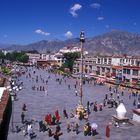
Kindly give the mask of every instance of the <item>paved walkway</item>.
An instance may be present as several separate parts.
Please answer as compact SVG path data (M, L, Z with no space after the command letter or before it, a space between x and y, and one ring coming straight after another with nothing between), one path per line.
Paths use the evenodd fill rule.
M79 100L79 96L75 96L75 87L76 79L68 78L62 81L61 86L58 81L57 83L55 78L63 78L59 75L50 74L44 70L36 70L36 74L33 74L33 70L30 71L32 78L26 78L27 74L21 76L20 79L24 84L23 89L17 93L18 100L13 102L14 112L14 130L16 125L22 126L21 119L22 107L25 102L28 110L25 115L25 119L34 119L35 121L33 125L34 132L37 134L37 137L33 139L42 140L53 140L53 137L48 137L47 132L39 132L38 121L43 120L45 115L49 113L53 114L58 109L61 116L61 129L63 133L59 140L85 140L99 139L103 140L107 139L105 136L105 129L107 124L111 121L112 115L116 114L115 108L103 107L103 111L93 112L93 108L89 117L89 122L93 123L94 122L98 124L98 130L99 134L95 136L84 136L82 131L77 135L73 132L67 133L66 128L66 124L70 119L64 119L62 113L62 112L65 107L68 113L73 109L77 106ZM111 129L110 140L140 140L140 125L122 125L118 128L111 124L110 129ZM101 103L105 97L105 93L109 93L108 87L96 85L86 83L83 88L83 102L86 106L87 101ZM123 100L127 110L127 117L131 119L132 117L133 102L134 98L136 98L136 102L138 97L133 97L132 96L130 100L128 90L124 91L124 96L119 96ZM11 122L10 124L8 136L8 140L29 140L28 136L24 136L23 130L18 133L11 131ZM39 80L38 85L42 86L43 85L47 85L40 80L40 74L43 79L48 80L47 90L47 94L43 91L36 91L32 90L32 85L37 85L35 82L35 78L38 74ZM80 130L83 131L83 125L87 122L84 120L79 121L80 126ZM71 85L71 89L67 89L69 84ZM55 131L55 126L52 126L53 131ZM117 94L113 97L117 99Z

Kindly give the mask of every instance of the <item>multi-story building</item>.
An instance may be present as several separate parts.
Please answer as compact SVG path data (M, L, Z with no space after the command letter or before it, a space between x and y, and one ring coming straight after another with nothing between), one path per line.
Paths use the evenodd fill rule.
M83 60L83 73L90 75L99 75L109 77L115 77L120 79L123 81L127 81L131 82L135 81L139 81L140 77L140 59L139 57L123 56L90 56L85 56ZM75 73L79 73L81 68L81 59L77 59L74 64L73 71Z
M71 46L67 46L69 47L65 47L59 50L59 53L65 54L63 53L68 53L81 52L81 47ZM86 51L84 51L83 54L88 54L88 52Z
M58 66L62 66L62 65L65 61L65 59L62 53L56 53L54 57L54 60L57 62Z
M41 64L49 62L49 63L53 62L51 63L55 64L59 66L63 66L62 65L65 61L64 57L62 53L50 54L52 53L48 54L37 54L27 53L27 54L29 57L29 63L33 64L37 64L37 62L40 62Z
M34 65L35 63L36 65L37 61L41 59L41 54L35 53L26 53L26 54L29 58L29 63Z
M93 73L97 71L96 66L96 56L95 58L93 57L87 56L89 57L85 57L83 60L83 72L86 74ZM81 64L81 59L77 59L74 63L73 70L74 73L79 73L80 72Z
M137 83L140 79L140 67L138 66L123 66L123 72L122 77L123 75L123 80L128 82Z

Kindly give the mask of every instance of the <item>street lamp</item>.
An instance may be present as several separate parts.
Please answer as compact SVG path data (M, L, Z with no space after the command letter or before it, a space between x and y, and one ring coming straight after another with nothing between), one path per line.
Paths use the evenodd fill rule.
M80 35L81 49L81 66L80 71L81 69L80 74L80 104L82 104L83 88L83 48L85 40L84 31L81 31Z

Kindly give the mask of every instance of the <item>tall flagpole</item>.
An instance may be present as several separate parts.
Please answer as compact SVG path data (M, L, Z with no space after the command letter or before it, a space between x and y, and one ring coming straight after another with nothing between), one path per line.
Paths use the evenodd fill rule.
M81 49L81 66L80 71L81 69L80 74L80 104L82 105L83 89L83 48L85 40L84 35L84 31L81 31L80 35Z

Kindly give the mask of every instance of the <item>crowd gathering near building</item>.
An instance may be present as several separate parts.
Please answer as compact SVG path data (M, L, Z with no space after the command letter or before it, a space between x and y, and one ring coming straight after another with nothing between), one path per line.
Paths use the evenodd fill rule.
M34 128L35 124L38 124L38 132L47 132L47 137L52 137L56 140L59 140L64 133L68 132L68 136L72 131L77 135L81 134L81 133L85 136L95 136L101 134L98 130L98 125L96 122L92 123L89 119L92 113L102 112L105 110L112 108L113 109L117 109L119 105L124 103L125 98L127 97L134 109L135 108L140 109L140 98L139 91L130 89L126 87L122 87L119 85L114 86L110 84L105 83L106 86L108 86L108 92L102 96L102 101L94 100L88 101L84 107L81 105L70 110L69 108L64 107L60 109L55 109L50 112L45 114L41 120L36 120L26 114L33 111L27 106L28 102L23 103L20 113L20 125L16 125L14 130L17 134L23 131L24 137L27 137L31 139L38 137L36 131ZM64 75L58 72L54 72L52 68L53 65L61 66L66 61L62 53L73 52L77 52L81 51L78 47L71 48L67 48L61 49L58 53L54 54L32 54L28 53L30 65L26 66L18 66L19 69L16 81L12 80L10 84L11 88L14 88L13 82L18 83L18 87L23 86L24 88L24 82L19 80L22 76L28 81L30 81L30 88L32 93L39 94L46 96L50 96L49 88L49 84L52 79L51 76L55 77L54 81L60 86L67 86L67 91L63 91L66 92L72 90L74 91L74 97L79 98L82 96L79 91L80 83L78 77L71 77L68 75ZM140 58L138 57L114 55L110 56L96 56L90 55L86 52L84 52L83 65L83 73L86 78L82 82L83 86L86 85L95 87L100 85L95 77L97 76L103 78L116 79L116 83L124 82L135 83L140 83ZM73 67L73 75L78 75L81 71L81 58L75 60ZM110 127L112 125L119 128L119 123L116 121L112 121L110 126L109 122L108 122L104 128L105 134L106 137L110 137ZM138 120L139 113L134 115L134 120ZM15 102L18 98L18 94L15 94L14 98ZM65 126L62 130L62 124L65 119ZM68 83L70 80L74 80L73 84ZM43 74L43 72L45 72L46 79ZM64 128L67 131L63 131ZM71 123L70 118L72 121Z
M21 125L17 126L15 126L16 128L15 132L18 133L22 131L24 132L24 137L28 137L31 139L37 137L36 132L34 128L34 124L37 123L38 125L38 131L41 132L47 132L48 137L52 137L56 140L59 140L64 133L61 128L61 124L63 120L67 120L65 122L65 128L68 134L72 132L75 132L77 136L79 133L83 133L84 136L95 136L99 134L98 129L98 125L97 123L93 123L88 120L89 116L93 113L100 112L104 111L104 109L109 108L117 108L122 103L123 103L125 98L123 98L126 93L125 92L125 88L121 88L121 89L112 85L108 85L108 93L105 93L102 102L98 102L98 100L88 101L85 107L84 112L79 114L77 108L72 108L74 109L69 111L68 112L69 108L63 108L60 110L52 110L51 113L46 114L42 119L43 120L35 120L32 118L28 118L27 120L27 113L31 111L28 107L27 104L29 103L24 103L21 109ZM48 95L52 94L47 91L49 90L48 86L51 79L52 72L43 68L29 67L23 68L25 67L22 68L22 72L24 75L24 77L32 83L30 88L33 90L31 91L38 94L42 94L46 96L50 96ZM79 79L75 79L75 84L71 85L68 81L72 78L56 73L54 73L55 77L55 82L59 84L58 85L62 86L66 85L67 86L67 90L78 90L79 85L79 81L76 81ZM137 92L133 92L131 90L127 96L131 102L133 102L132 106L138 108L140 108L140 96ZM83 84L96 86L97 84L95 79L91 80L93 81L84 80ZM110 127L109 122L104 129L106 137L110 137ZM38 74L36 73L40 71L46 71L47 73L47 78L44 78L42 74L40 73ZM23 81L20 81L20 76L18 79L19 84L21 82L24 88L24 84ZM114 126L119 127L118 123L112 122L112 124L114 123ZM78 93L73 95L76 96L80 96L78 91ZM74 121L70 122L71 117L73 119L74 117ZM87 114L87 117L84 117L83 113ZM83 122L84 119L84 123L81 124L79 121ZM18 94L17 97L15 98L18 98ZM77 119L79 120L78 122ZM24 72L23 71L24 68Z

